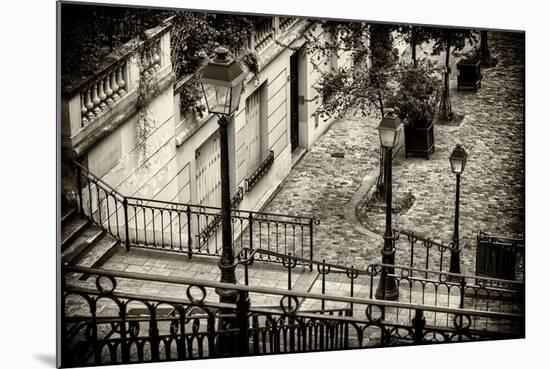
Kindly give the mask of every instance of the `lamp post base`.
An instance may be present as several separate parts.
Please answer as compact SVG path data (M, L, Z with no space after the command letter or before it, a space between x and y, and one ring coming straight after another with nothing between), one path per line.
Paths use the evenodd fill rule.
M380 300L384 299L385 300L395 301L399 299L399 289L397 285L395 284L395 280L386 280L386 285L390 285L384 290L384 286L383 288L380 284L385 284L382 282L380 283L377 289L375 294L375 298Z

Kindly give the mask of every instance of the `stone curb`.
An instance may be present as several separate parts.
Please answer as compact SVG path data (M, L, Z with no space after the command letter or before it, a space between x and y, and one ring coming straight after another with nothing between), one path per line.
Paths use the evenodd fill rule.
M355 210L357 206L360 202L374 187L377 180L379 170L377 166L377 168L368 173L363 179L360 186L348 203L346 205L344 211L345 217L354 228L359 232L363 234L368 236L381 238L382 236L368 229L361 224L357 218Z

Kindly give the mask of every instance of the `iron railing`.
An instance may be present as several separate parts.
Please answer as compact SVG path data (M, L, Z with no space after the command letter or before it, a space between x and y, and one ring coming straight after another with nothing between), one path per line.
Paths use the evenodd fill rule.
M193 254L210 255L220 255L222 250L221 233L218 228L220 208L140 198L123 195L80 165L75 162L80 213L115 237L129 249L135 247L186 253L191 258ZM320 221L315 218L233 209L231 214L232 218L234 250L237 254L242 247L257 248L280 252L284 254L290 253L304 259L313 260L314 228Z
M252 189L268 171L272 165L274 161L274 151L270 150L267 156L257 169L253 172L251 176L245 179L246 189L247 193L251 191Z
M211 357L254 355L293 352L305 352L402 345L517 338L524 336L524 316L520 314L479 311L350 297L236 285L185 278L168 277L67 266L64 270L62 302L62 367L137 362L153 362L167 360L181 360ZM154 297L127 289L125 281L178 286L185 291L186 298L172 298ZM303 311L299 300L329 301L332 305L355 306L354 314ZM268 309L251 306L249 296L253 293L275 296L280 302L279 309ZM212 302L218 298L214 289L233 289L238 291L238 301L234 304ZM95 275L95 284L73 286L70 282L72 273ZM406 322L398 322L390 318L398 308L413 317ZM472 322L480 319L490 322L482 329L473 328ZM435 314L443 316L431 325L429 317ZM219 323L224 320L231 322L230 326Z
M476 274L483 276L488 276L512 280L523 280L524 277L525 249L524 239L502 237L491 235L480 231L477 237L476 260Z
M450 268L450 259L453 248L452 242L446 245L412 231L393 229L394 238L395 264L421 269L437 271L448 271ZM457 252L461 252L461 247L458 247ZM406 243L404 248L402 243ZM402 241L397 245L398 241Z
M324 295L332 295L337 294L374 299L379 280L384 275L390 278L394 278L399 288L399 301L434 306L440 306L448 308L465 308L479 311L506 312L523 313L524 284L520 282L445 272L428 270L396 265L378 264L371 264L365 269L361 269L312 260L311 263L319 274L317 280L309 289ZM287 289L292 290L297 277L293 271L298 264L307 262L291 255L285 255L265 250L242 248L239 263L244 266L244 285L249 286L250 267L258 260L267 259L280 263L287 271ZM310 309L324 310L335 307L326 305L325 300L321 299L316 306L306 303ZM405 316L404 312L413 314L409 311L402 312L397 309L395 317L397 321L413 319L411 315ZM488 321L472 321L474 327L481 326ZM354 307L352 305L345 307L351 316L354 312ZM435 314L432 317L434 322L442 317ZM395 270L392 274L387 273L391 266Z

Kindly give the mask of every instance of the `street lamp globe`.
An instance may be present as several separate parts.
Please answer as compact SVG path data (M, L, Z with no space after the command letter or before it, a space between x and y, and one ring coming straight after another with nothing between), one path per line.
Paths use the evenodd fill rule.
M207 65L202 69L199 81L203 91L209 113L221 116L229 116L235 112L238 108L244 79L246 75L236 61L229 55L229 51L223 47L219 47L215 49L215 57L209 61Z
M379 132L381 146L387 149L394 148L397 144L398 136L398 132L402 124L402 123L398 116L395 114L393 109L387 109L386 111L387 113L382 119L380 123L377 128Z
M449 158L451 166L452 172L456 174L461 174L464 170L468 154L467 153L461 145L457 145L451 154Z

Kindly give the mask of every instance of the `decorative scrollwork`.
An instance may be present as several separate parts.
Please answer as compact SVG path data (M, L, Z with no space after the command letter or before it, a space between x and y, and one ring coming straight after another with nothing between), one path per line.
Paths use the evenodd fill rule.
M369 304L366 309L365 312L367 319L371 322L378 323L382 321L384 314L384 307L377 305L373 304Z
M366 273L368 276L373 277L374 277L380 274L382 269L382 266L378 264L370 264L367 268Z
M318 271L321 275L325 275L329 274L331 270L331 266L326 264L324 259L323 262L321 264L317 264L317 267Z
M458 330L466 330L470 328L471 324L471 318L469 315L461 314L456 314L453 320L453 323L454 327Z
M346 269L346 274L348 278L353 280L359 277L359 271L357 270L352 266L351 269Z
M292 257L290 253L289 253L287 258L282 258L282 265L286 268L294 269L297 265L297 259Z
M203 303L205 298L206 298L207 293L205 288L201 285L191 285L186 289L186 294L189 300L193 303L199 305ZM193 290L195 290L195 288L199 290L201 294L197 297L193 295Z
M296 312L299 306L299 302L297 297L293 296L285 295L280 300L280 306L284 313L288 315L294 315Z
M114 277L110 276L103 275L99 275L96 279L96 287L98 291L99 291L101 295L111 295L114 291L116 288L116 281ZM110 285L108 284L106 283L110 283Z

